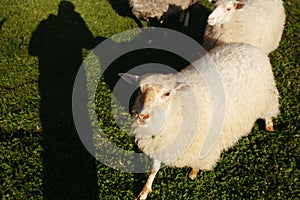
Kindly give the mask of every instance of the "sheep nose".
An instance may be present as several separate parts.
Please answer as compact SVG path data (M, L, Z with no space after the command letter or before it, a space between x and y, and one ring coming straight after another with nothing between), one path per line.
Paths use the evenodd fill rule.
M149 118L151 116L148 114L138 114L138 117L139 119L144 121L145 120Z
M207 21L209 23L207 24L213 25L215 20L215 18L213 17L209 17Z
M148 123L145 121L150 118L150 115L146 113L144 114L143 114L139 113L141 114L136 114L137 120L138 118L138 122L140 125L144 125Z

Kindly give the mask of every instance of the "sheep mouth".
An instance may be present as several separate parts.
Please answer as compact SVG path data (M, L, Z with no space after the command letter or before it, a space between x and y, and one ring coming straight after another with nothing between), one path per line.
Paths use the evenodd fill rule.
M149 114L138 114L136 113L134 117L136 122L137 122L138 125L142 125L143 126L148 125L150 116Z
M215 25L215 21L213 20L208 19L207 22L209 25L214 26Z
M136 119L137 124L143 126L149 125L148 124L148 120L138 119Z

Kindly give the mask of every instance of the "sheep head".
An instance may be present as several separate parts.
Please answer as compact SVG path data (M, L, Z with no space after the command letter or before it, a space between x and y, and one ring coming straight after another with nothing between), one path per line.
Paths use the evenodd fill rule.
M207 21L209 25L213 25L222 24L226 23L232 16L235 11L240 9L244 7L245 3L243 0L217 0L214 5L215 9L213 11L209 16Z
M139 76L122 73L124 74L119 74L123 80L129 83L133 84L137 84L140 88L140 93L137 98L133 107L132 111L134 120L138 125L143 126L147 126L151 120L159 119L161 121L171 114L171 108L174 104L173 100L177 98L177 92L184 89L187 85L187 83L178 78L178 76L174 74L147 74L143 76Z

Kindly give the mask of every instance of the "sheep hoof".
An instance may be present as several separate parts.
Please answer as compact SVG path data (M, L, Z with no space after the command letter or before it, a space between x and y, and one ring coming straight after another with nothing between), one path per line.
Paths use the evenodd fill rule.
M265 121L265 126L266 130L271 132L274 131L275 131L273 124L273 122L272 118L267 118Z
M147 194L143 192L141 192L137 198L134 200L146 200L148 194Z
M276 131L275 130L273 126L273 123L272 125L268 125L268 123L266 126L266 130L270 132Z
M197 175L199 171L200 170L196 168L192 168L192 169L189 174L189 178L192 180L195 180L197 177Z
M146 187L143 188L143 189L135 200L146 200L148 195L151 191L152 190Z

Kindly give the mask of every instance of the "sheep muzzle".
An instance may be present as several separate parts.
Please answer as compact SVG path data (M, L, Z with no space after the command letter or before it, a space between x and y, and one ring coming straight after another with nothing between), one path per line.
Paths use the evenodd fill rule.
M150 117L150 115L146 113L138 113L140 114L136 114L136 118L137 118L140 125L145 125L147 123L147 119L151 118Z

